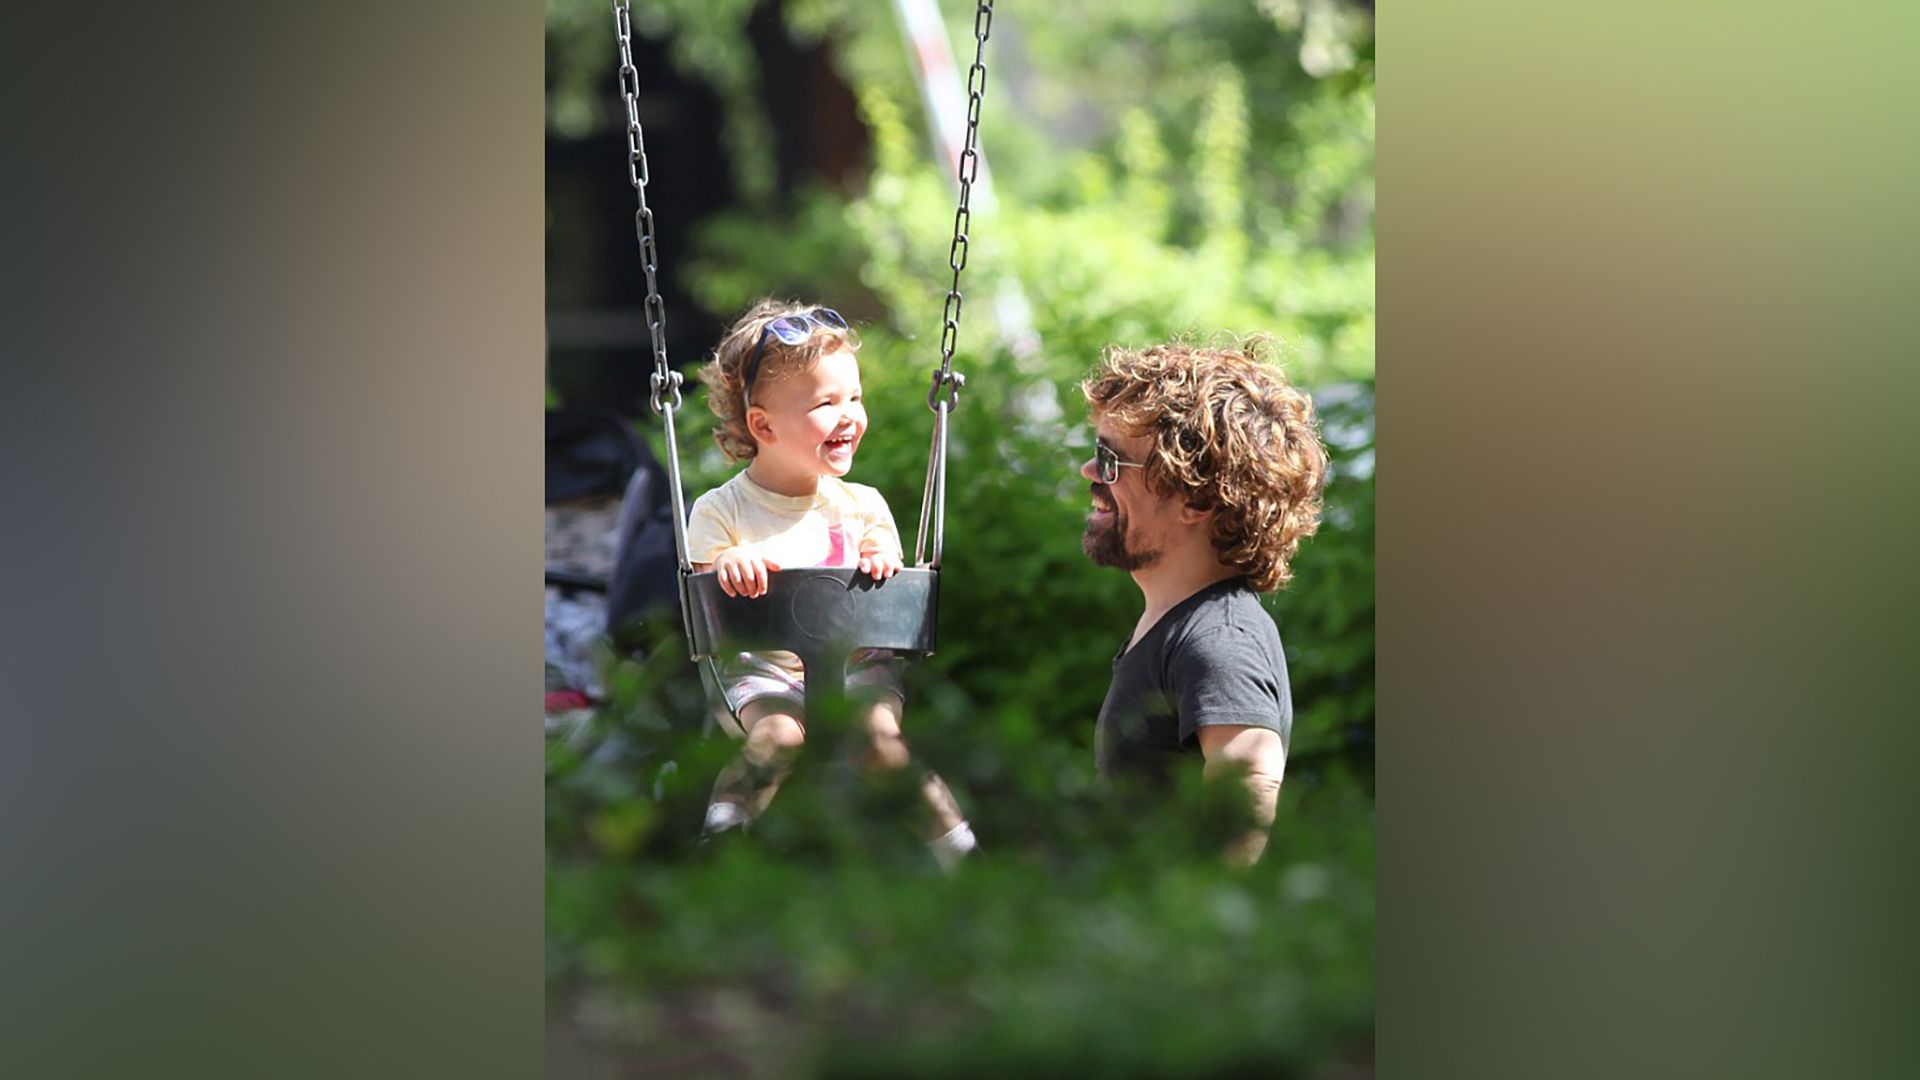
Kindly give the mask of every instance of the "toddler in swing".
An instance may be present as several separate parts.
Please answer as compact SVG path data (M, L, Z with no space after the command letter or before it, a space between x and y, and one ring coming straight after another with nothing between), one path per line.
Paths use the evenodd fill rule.
M889 579L903 567L902 543L887 505L877 489L845 481L868 423L862 396L856 337L845 319L830 308L763 300L730 327L702 372L710 406L720 421L714 438L730 460L747 464L726 483L695 500L688 525L688 553L696 571L712 570L727 595L757 598L766 594L769 573L782 569L855 566L877 580ZM764 810L805 738L804 679L821 675L804 671L794 653L768 651L727 656L717 673L729 707L740 722L741 755L720 776L706 819L709 834L746 824ZM910 760L900 729L904 698L899 676L900 660L884 650L862 650L851 657L844 677L871 768L903 768ZM928 772L922 786L931 814L926 833L936 859L949 870L975 844L971 831L942 780Z

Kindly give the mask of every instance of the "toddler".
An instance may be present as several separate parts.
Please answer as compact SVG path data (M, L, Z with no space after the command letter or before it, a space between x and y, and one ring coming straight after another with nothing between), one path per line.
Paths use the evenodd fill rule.
M758 598L767 592L769 574L783 568L855 566L875 579L888 579L902 568L902 544L889 509L877 489L844 481L868 424L862 398L856 339L846 320L830 308L768 301L755 305L728 330L702 374L719 425L714 437L730 460L748 462L732 479L695 500L688 527L689 556L696 571L712 570L727 595ZM719 679L743 743L740 756L720 777L706 818L709 834L745 824L764 810L805 738L804 679L810 675L792 652L737 653L720 663ZM845 675L871 767L902 768L910 762L899 728L904 699L899 677L900 660L884 650L861 650L850 658ZM922 787L932 815L929 844L943 867L950 869L974 844L972 833L944 783L929 772Z

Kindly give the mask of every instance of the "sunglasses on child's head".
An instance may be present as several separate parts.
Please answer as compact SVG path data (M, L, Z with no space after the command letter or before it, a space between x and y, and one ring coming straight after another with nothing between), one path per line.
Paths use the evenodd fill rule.
M766 344L770 336L789 346L796 346L805 342L816 328L835 330L848 330L849 324L838 312L826 307L817 307L808 311L782 316L771 321L764 327L744 372L743 383L743 401L749 392L757 376Z

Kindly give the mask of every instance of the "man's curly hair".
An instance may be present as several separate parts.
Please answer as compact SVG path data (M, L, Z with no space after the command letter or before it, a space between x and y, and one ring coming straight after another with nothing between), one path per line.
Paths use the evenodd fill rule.
M816 311L819 306L769 298L760 300L727 330L708 363L701 368L700 377L708 389L707 404L719 421L712 437L730 461L751 460L759 449L747 428L745 370L769 323L781 317ZM820 357L843 347L858 350L858 337L853 331L814 325L807 340L797 345L787 345L768 333L754 385L756 390L787 376L809 369Z
M1211 541L1224 563L1241 571L1259 593L1284 587L1291 578L1290 562L1302 540L1317 531L1329 464L1309 395L1291 385L1276 364L1267 361L1271 340L1256 336L1221 348L1176 341L1141 349L1110 348L1081 389L1093 413L1152 443L1143 471L1149 490L1212 512Z

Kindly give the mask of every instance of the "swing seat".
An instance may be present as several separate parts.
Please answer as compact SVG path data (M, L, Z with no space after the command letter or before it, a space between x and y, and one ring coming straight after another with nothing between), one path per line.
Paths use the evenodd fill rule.
M695 660L716 660L741 651L781 650L796 653L805 669L808 714L817 716L826 700L843 692L838 684L850 656L861 648L890 649L918 658L934 653L936 643L938 570L906 567L885 581L876 581L856 568L805 568L769 573L769 591L757 598L727 596L712 571L687 575L683 583L687 628Z

